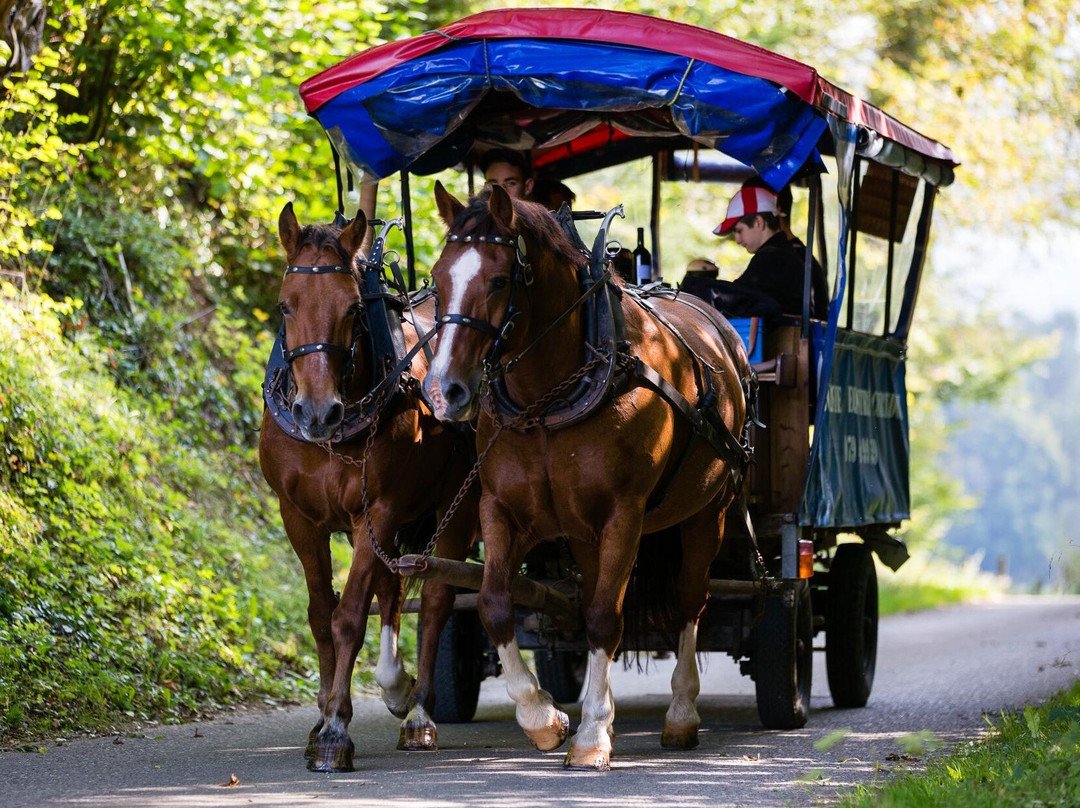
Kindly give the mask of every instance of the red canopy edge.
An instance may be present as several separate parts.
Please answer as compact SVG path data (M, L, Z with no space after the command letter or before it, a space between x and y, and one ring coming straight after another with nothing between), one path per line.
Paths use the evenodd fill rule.
M919 153L958 166L959 164L951 150L945 145L922 134L897 120L882 110L823 79L818 79L819 92L818 105L829 110L843 119L868 128L883 136ZM835 101L839 103L843 109L837 109Z

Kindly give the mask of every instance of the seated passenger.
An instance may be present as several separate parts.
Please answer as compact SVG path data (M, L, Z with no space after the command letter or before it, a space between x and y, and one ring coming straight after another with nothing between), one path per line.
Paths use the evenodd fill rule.
M767 188L745 184L730 201L725 218L713 231L717 236L733 235L736 242L752 255L746 270L731 284L739 290L766 296L778 303L781 313L801 317L805 251L801 252L791 244L781 230L776 193ZM827 311L827 301L815 304L812 290L811 316L820 316Z
M829 296L826 275L816 257L811 254L811 317L818 319L827 319L828 313ZM787 185L777 193L776 212L779 219L779 229L799 254L801 260L805 263L806 247L793 231L790 224L793 199L790 185ZM742 187L760 187L768 189L760 178L755 177L746 181Z
M760 316L771 320L782 313L779 304L770 296L719 278L719 269L715 263L708 259L697 258L687 264L687 271L679 286L680 290L694 295L706 301L729 317L749 317Z
M564 203L572 208L577 195L566 185L554 177L541 177L536 179L533 188L531 197L532 201L542 204L550 210L558 211Z
M478 164L483 173L486 185L492 186L497 185L502 187L512 198L529 199L533 189L534 182L530 165L523 153L500 148L486 151L479 159Z
M709 301L709 296L719 278L719 268L712 260L701 258L697 258L690 261L687 266L686 273L679 285L679 289L688 292Z

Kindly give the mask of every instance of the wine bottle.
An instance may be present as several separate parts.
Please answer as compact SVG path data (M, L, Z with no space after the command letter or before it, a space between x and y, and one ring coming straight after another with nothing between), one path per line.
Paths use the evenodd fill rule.
M637 245L632 254L633 258L635 280L638 285L644 285L652 282L652 263L651 254L644 244L644 228L640 227L637 230Z

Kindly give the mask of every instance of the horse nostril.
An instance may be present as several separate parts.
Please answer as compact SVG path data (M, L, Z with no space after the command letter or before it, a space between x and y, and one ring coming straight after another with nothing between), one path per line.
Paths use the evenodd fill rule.
M344 412L344 408L341 402L335 401L326 411L324 422L327 426L337 426L343 420Z
M299 402L292 404L291 412L294 422L300 423L304 412L303 404Z
M444 391L444 396L448 404L455 407L460 407L468 403L469 397L469 393L465 386L456 382L454 382L447 385Z

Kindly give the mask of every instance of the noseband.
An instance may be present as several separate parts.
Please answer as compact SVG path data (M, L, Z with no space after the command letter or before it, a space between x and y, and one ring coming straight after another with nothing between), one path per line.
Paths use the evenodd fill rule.
M351 345L347 348L328 342L323 342L304 344L289 350L285 350L285 339L282 339L282 356L289 365L297 358L316 352L335 353L346 356L346 366L343 374L346 382L351 374L354 354L362 326L362 318L358 316L354 319L353 335ZM306 275L345 274L355 277L351 268L343 265L288 265L285 270L285 275ZM282 334L284 334L285 325L282 321Z
M501 325L497 326L487 321L467 316L461 313L449 313L437 316L436 323L440 329L443 325L456 324L475 329L494 338L492 346L484 360L484 366L489 372L497 367L506 343L513 331L516 318L522 313L514 304L516 293L519 287L529 288L533 282L532 268L526 257L525 242L521 236L507 238L496 235L482 236L451 234L447 236L447 243L476 243L491 244L515 250L515 262L512 270L509 303Z

